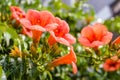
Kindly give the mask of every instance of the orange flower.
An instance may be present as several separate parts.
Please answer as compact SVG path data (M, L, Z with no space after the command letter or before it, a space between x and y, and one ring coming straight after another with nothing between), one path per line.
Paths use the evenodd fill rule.
M40 11L40 12L36 10L30 10L27 12L27 19L31 22L32 25L40 25L40 26L45 28L48 29L48 28L51 29L51 28L54 28L54 26L50 26L50 25L53 25L54 21L55 21L55 17L52 15L52 13L50 13L49 11ZM47 27L48 25L49 27ZM31 16L32 15L32 16ZM47 28L46 28L47 27Z
M11 6L10 9L11 9L13 18L15 19L22 24L23 31L22 32L27 35L31 37L38 42L41 36L43 31L49 31L54 29L58 26L56 25L58 24L54 23L55 19L53 15L48 11L40 11L40 12L36 10L29 10L26 15L25 12L20 9L20 8L15 6Z
M94 47L94 48L99 46L102 45L107 44L111 41L112 37L113 34L107 30L107 28L103 25L99 23L97 23L92 26L88 26L82 29L81 34L81 35L78 40L79 40L80 43L85 46L90 47Z
M41 12L34 10L29 10L26 15L27 18L21 19L20 21L21 25L22 23L23 29L24 34L26 34L31 37L38 42L42 34L42 32L47 31L49 31L54 29L58 26L56 25L58 24L54 23L54 17L50 12L46 11L39 11Z
M21 18L25 18L26 16L26 15L24 11L23 12L21 8L20 10L20 8L15 6L11 6L10 9L12 12L12 17L18 21L18 23Z
M120 59L115 60L117 59L113 60L112 58L110 59L106 59L105 63L104 63L103 67L105 71L115 71L119 69L120 67Z
M50 36L48 40L49 44L52 45L57 42L61 43L68 46L71 44L73 44L77 41L76 40L70 33L69 35L69 26L65 21L58 18L55 19L55 20L58 25L57 28L51 31L49 31L51 35Z
M25 19L21 19L20 22L22 25L23 29L23 33L29 36L30 37L34 38L32 39L38 42L41 36L43 31L45 31L45 29L38 25L32 25L29 20Z
M120 36L118 36L112 43L112 45L115 44L120 44Z
M75 63L77 62L76 56L72 46L70 48L70 53L64 56L54 60L55 61L51 62L51 67L54 67L59 65L68 64L72 64L73 70L74 75L76 72L77 74L77 67Z

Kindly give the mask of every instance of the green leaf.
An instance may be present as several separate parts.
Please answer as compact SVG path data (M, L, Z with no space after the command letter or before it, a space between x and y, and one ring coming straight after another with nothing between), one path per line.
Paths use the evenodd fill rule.
M13 38L17 38L18 36L16 32L13 28L9 28L6 30L9 34L10 32L11 37Z
M6 76L1 66L0 67L0 80L7 80L6 77Z
M6 28L4 24L2 23L0 23L0 32L5 32L6 30Z
M0 65L0 80L1 80L2 74L2 67Z
M50 79L51 80L52 80L52 74L48 71L46 69L46 72L48 75Z
M10 28L6 23L0 23L0 32L5 33L3 32L8 32L11 36L13 38L18 38L17 32L15 30L15 28L14 30L11 26ZM1 35L0 34L0 36L1 36Z
M0 32L0 41L1 43L2 36L2 32Z

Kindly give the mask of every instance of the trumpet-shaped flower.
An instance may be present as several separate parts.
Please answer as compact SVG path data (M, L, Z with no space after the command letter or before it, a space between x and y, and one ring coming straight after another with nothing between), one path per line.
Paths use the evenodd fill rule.
M107 59L106 60L103 66L104 70L107 71L115 71L119 69L120 67L120 59L116 59L116 56L115 58Z
M119 36L111 43L114 44L120 44L120 36Z
M92 26L88 26L83 28L81 32L81 35L78 39L81 44L88 47L97 47L101 45L107 44L111 41L112 37L113 34L107 30L107 28L103 25L99 23L97 23Z
M61 43L68 46L71 44L73 44L77 41L76 40L70 33L69 35L69 27L67 23L65 21L58 18L55 19L55 20L58 25L56 29L49 31L51 35L50 36L48 40L49 44L52 45L57 42Z
M51 62L51 67L54 67L60 65L67 64L71 64L73 68L73 72L74 74L77 73L77 69L76 62L77 61L75 53L72 46L70 48L70 53L64 56L54 60L54 61Z
M31 23L33 25L39 25L45 28L46 26L47 28L48 23L50 25L51 23L52 25L55 20L55 17L52 15L53 14L48 11L41 11L33 10L29 10L27 13L27 18ZM31 17L31 15L32 15L32 16ZM51 27L52 27L52 26L51 25Z
M19 23L19 20L22 18L26 18L26 15L24 11L18 7L14 6L11 6L10 9L12 12L12 18L16 19Z
M57 25L58 24L54 23L55 19L53 15L48 11L44 11L30 10L27 12L27 14L18 7L14 6L11 6L10 9L11 9L13 18L20 22L22 25L23 31L21 31L25 34L26 34L31 37L35 40L35 38L38 42L40 38L40 35L41 37L43 31L49 31L55 29Z
M37 42L38 42L41 36L43 31L45 31L45 29L38 25L32 25L29 20L25 19L21 19L20 22L22 25L23 29L23 33L29 36L30 37L32 37L34 41L35 40Z
M54 23L54 19L55 19L53 15L48 11L40 11L40 12L36 10L29 10L26 15L19 7L11 6L13 7L10 7L13 14L12 13L13 18L14 18L19 21L22 25L23 30L22 32L27 35L33 38L34 40L39 41L40 38L42 34L42 32L47 31L49 31L54 29L58 26L56 25L58 24Z

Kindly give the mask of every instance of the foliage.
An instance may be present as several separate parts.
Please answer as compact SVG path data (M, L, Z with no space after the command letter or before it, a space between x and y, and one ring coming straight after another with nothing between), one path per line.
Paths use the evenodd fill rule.
M120 17L118 16L114 17L112 17L112 18L105 21L104 24L107 25L109 30L120 34L120 28L119 30L120 26L120 22L119 24L120 20Z

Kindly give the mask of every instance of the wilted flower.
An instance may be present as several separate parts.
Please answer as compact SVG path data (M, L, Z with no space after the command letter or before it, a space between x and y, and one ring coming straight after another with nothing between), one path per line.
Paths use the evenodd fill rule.
M69 35L69 26L65 21L58 18L55 19L55 20L58 25L56 29L49 31L51 35L50 36L48 40L49 44L52 45L57 42L58 42L65 45L70 46L68 45L73 44L77 41L76 40L70 33Z
M11 49L11 51L10 55L14 57L22 57L22 52L20 51L18 47L14 46L14 49Z
M70 48L70 53L64 56L57 59L56 59L50 63L50 67L54 67L60 65L67 64L71 64L73 68L73 72L74 74L77 73L77 68L76 63L77 61L75 53L72 46Z
M90 47L94 47L94 48L102 45L107 44L111 41L112 37L113 34L107 30L107 28L103 25L99 23L97 23L92 26L88 26L82 29L81 34L81 35L78 40L79 40L80 43L85 46Z

